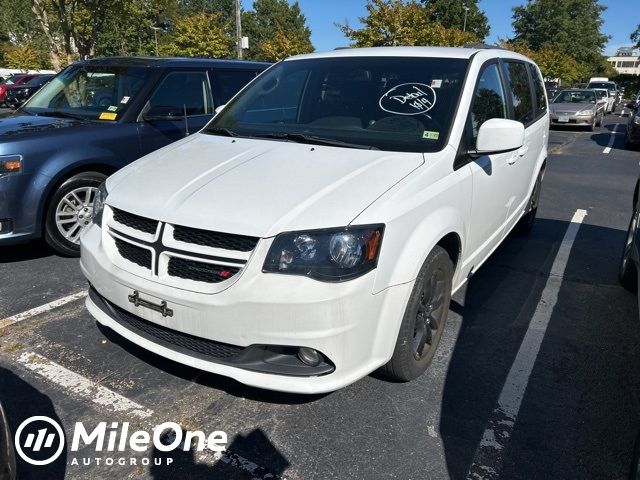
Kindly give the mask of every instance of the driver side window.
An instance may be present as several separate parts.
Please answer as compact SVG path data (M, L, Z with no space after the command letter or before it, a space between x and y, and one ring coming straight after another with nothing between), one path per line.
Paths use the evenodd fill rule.
M165 76L149 100L150 109L153 113L172 116L182 116L186 110L187 116L212 114L213 104L207 76L205 72L171 72Z
M479 128L485 121L494 118L508 118L507 107L505 93L499 71L499 65L495 63L486 67L481 74L476 89L471 110L470 119L473 136L473 142L474 148L477 137Z

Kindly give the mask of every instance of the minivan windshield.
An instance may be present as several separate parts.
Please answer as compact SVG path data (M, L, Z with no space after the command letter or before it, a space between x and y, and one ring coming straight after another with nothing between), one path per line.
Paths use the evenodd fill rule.
M266 71L209 123L203 132L213 134L248 137L266 138L276 140L394 151L433 152L443 148L453 121L468 65L468 59L402 57L341 57L306 59L283 61Z
M613 82L590 82L587 87L588 88L602 88L606 89L610 91L615 91L616 89L616 84Z
M590 90L565 90L561 91L553 101L553 103L596 103L596 95L594 91Z
M58 75L35 94L21 109L25 112L36 115L68 117L90 120L104 120L113 121L118 120L144 85L151 73L151 69L135 67L76 64L69 67Z

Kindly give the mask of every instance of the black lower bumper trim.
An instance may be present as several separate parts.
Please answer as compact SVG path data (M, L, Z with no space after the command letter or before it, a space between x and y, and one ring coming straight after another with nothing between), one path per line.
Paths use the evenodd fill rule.
M298 346L254 345L244 347L227 344L187 334L161 326L137 316L117 306L98 293L92 286L89 291L89 295L94 304L113 320L128 330L155 344L183 354L209 362L223 364L257 372L289 376L306 377L325 375L333 372L336 368L323 354L321 364L312 367L305 364L297 358Z

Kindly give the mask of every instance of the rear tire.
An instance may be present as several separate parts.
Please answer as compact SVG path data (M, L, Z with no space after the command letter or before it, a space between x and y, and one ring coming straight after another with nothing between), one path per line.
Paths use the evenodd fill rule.
M622 286L627 290L634 293L637 292L638 284L638 279L637 268L632 257L633 247L636 240L635 238L638 225L639 212L634 205L634 210L629 225L625 244L620 262L619 271L619 280Z
M539 173L527 206L527 211L515 225L514 230L517 234L524 235L529 234L533 227L537 213L544 172L544 169Z
M106 175L98 172L82 172L68 179L57 188L46 207L45 226L45 240L56 251L66 256L79 256L80 251L79 240L80 231L91 224L93 213L93 203L98 187L106 180Z
M392 358L382 369L382 373L390 379L406 382L419 377L429 366L437 349L446 321L450 303L454 266L447 252L441 246L436 246L430 253L422 267L415 282L400 328Z

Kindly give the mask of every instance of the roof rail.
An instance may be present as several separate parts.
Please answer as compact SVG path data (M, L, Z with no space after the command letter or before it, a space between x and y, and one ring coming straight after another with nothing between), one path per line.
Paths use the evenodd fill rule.
M505 49L495 44L493 45L486 44L484 43L479 42L477 43L472 43L466 44L462 47L464 48L481 49L498 49L503 50Z
M349 49L352 47L348 46L339 46L334 48L334 51L337 50Z

